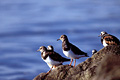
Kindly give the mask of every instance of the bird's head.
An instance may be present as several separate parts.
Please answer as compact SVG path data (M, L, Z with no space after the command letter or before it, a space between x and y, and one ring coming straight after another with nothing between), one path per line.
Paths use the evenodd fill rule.
M63 42L64 40L68 40L67 36L65 35L61 35L59 39L57 39L57 41L60 40Z
M100 35L98 37L102 36L109 33L106 33L108 32L102 31Z
M47 50L45 46L41 46L37 51L43 52Z

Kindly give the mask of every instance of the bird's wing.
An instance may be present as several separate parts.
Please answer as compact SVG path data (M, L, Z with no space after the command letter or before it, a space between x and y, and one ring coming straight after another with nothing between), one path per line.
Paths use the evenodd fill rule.
M63 57L59 54L55 52L50 52L49 55L53 60L61 62L68 61L69 61L71 60Z
M86 55L88 54L82 51L77 47L74 45L70 43L70 47L72 51L76 54L81 55Z
M112 35L108 35L104 37L105 40L107 44L112 45L118 45L120 43L119 39Z

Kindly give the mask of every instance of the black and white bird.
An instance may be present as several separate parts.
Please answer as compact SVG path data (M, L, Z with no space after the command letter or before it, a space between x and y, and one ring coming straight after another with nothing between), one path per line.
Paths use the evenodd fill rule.
M37 51L40 51L41 52L41 58L48 64L49 67L51 67L51 69L47 72L47 75L52 70L53 67L56 68L56 66L61 65L63 62L65 62L65 61L70 61L70 59L67 59L63 57L60 55L58 53L47 50L47 48L45 46L41 46ZM52 67L51 66L52 66Z
M60 35L62 36L58 39L57 40L57 41L60 40L62 41L62 48L63 52L65 55L66 56L70 58L71 58L71 63L68 65L72 66L71 65L73 61L74 58L74 66L72 67L75 67L76 61L76 59L78 59L82 57L90 57L87 55L88 54L82 51L77 47L71 43L69 41L66 35Z
M104 47L110 45L120 45L120 42L118 38L112 35L111 35L104 31L103 30L99 36L100 37L101 35L101 43L102 43Z
M54 51L54 49L52 45L48 45L50 46L47 46L47 51L52 52ZM52 68L52 65L47 63L47 64L50 68L55 69L55 67ZM60 65L62 65L61 63ZM58 65L57 64L57 66L58 66Z
M97 51L98 50L94 49L92 51L92 55L94 55Z
M47 46L47 50L50 52L54 52L54 49L52 45L48 45L50 46Z

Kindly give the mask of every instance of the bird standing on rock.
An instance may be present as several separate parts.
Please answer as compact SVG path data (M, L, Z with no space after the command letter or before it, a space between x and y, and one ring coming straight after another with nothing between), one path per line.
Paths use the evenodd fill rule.
M64 58L60 55L58 53L52 51L47 50L47 48L45 46L41 46L37 51L40 51L41 53L41 58L48 64L49 67L51 67L51 69L47 72L47 75L52 70L53 67L56 68L56 66L61 65L63 62L65 62L65 61L70 61L70 59L66 59L66 58ZM51 66L52 66L52 67Z
M120 45L120 42L118 38L112 35L111 35L104 31L103 30L99 36L100 37L101 35L101 43L102 43L104 47L110 45Z
M57 40L57 41L60 40L62 41L62 48L63 52L67 57L71 58L71 63L68 65L72 66L71 65L73 61L74 58L74 66L72 67L75 67L76 61L76 59L78 59L82 57L90 57L87 55L88 54L82 51L77 47L69 42L69 41L66 35L60 35L62 36L58 39Z

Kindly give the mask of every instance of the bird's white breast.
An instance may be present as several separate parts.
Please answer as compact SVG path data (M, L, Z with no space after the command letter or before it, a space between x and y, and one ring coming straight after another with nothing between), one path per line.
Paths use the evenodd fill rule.
M103 40L103 44L104 48L106 46L108 46L108 43L107 45L104 39Z
M84 56L86 55L78 55L72 52L71 49L68 51L64 51L63 49L63 53L66 54L64 55L71 58L72 59L76 59Z
M47 63L53 65L58 65L62 63L63 62L56 61L52 59L48 56L46 59L41 58Z

